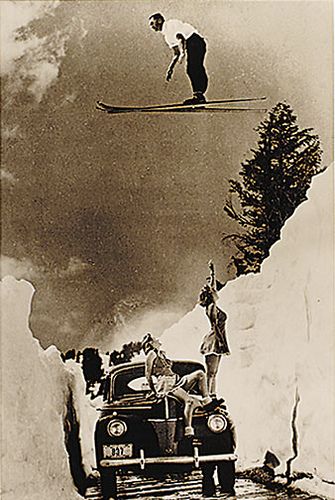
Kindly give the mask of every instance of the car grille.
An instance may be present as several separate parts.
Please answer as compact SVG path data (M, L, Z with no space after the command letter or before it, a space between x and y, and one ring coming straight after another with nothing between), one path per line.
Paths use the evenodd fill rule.
M177 450L176 429L177 431L177 419L172 419L168 420L162 419L152 419L154 420L149 420L156 434L161 454L167 456L175 454Z

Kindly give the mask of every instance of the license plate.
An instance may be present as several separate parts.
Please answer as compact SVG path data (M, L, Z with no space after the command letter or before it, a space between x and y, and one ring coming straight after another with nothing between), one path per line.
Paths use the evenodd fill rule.
M110 445L103 445L103 454L104 458L111 458L115 459L120 458L125 458L132 457L133 453L133 444L112 444Z

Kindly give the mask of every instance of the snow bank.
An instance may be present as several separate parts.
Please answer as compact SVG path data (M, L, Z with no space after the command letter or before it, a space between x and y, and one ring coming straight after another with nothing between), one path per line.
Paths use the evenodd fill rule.
M282 230L282 239L273 246L270 257L264 262L261 274L242 276L230 283L221 291L219 305L228 315L227 326L232 355L224 358L220 367L219 382L220 391L225 397L234 416L238 428L240 461L242 466L250 466L263 457L265 451L270 448L283 460L282 471L287 459L292 455L291 436L291 415L297 389L300 399L296 424L299 437L299 456L293 463L293 468L317 473L324 478L331 479L335 471L334 462L334 335L333 222L332 169L328 168L326 172L314 178L309 200L301 205ZM203 309L198 306L177 324L163 333L162 340L167 351L172 357L201 359L198 349L202 336L210 329Z
M81 402L86 390L81 393L80 376L74 367L68 371L61 360L58 350L53 346L44 351L33 337L28 324L31 300L34 290L28 282L7 277L1 282L2 304L2 337L1 341L2 361L2 413L3 435L2 460L2 500L44 500L47 496L53 500L73 500L83 498L76 492L70 472L68 456L65 446L64 418L70 393L74 396L75 411L78 415L85 403ZM92 445L83 440L82 445L85 470L88 472L92 463ZM87 433L86 419L82 418L82 433Z

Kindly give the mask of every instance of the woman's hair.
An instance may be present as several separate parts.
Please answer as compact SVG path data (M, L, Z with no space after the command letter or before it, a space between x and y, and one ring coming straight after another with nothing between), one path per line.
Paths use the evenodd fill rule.
M145 349L149 347L151 348L149 349L158 350L161 344L161 343L158 338L154 338L151 334L152 333L147 333L143 338L141 342L141 349L145 350Z
M154 340L154 339L150 333L147 333L143 338L141 342L141 349L149 345L151 345Z
M210 286L206 285L201 289L199 296L199 303L201 304L208 305L214 302L214 295L212 290Z
M149 18L149 20L153 19L154 20L160 19L164 21L165 20L162 14L160 13L156 13L152 15Z

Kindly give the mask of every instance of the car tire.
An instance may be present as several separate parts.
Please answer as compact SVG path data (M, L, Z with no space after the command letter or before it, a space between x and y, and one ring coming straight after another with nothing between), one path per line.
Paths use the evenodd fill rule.
M221 492L226 493L230 493L234 492L235 478L235 461L226 461L224 462L219 462L217 465L219 485L220 485Z
M101 491L103 500L117 500L117 487L116 474L115 470L110 468L107 470L104 469L100 470L101 486Z

